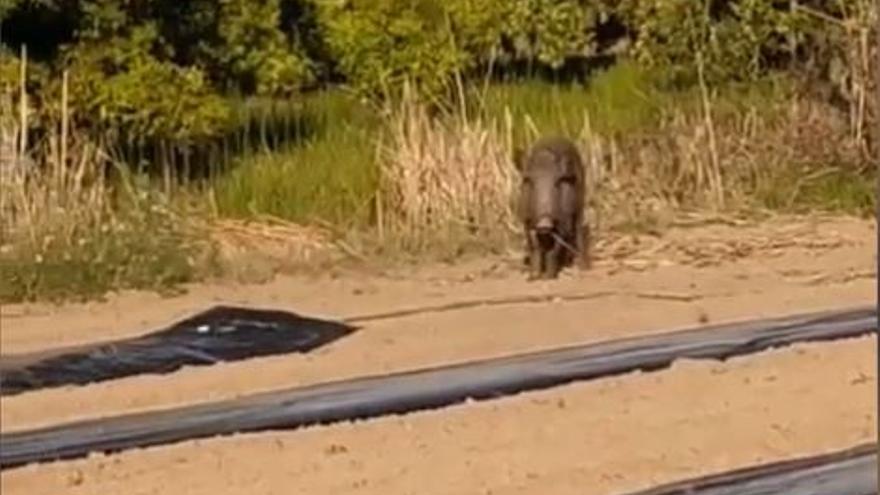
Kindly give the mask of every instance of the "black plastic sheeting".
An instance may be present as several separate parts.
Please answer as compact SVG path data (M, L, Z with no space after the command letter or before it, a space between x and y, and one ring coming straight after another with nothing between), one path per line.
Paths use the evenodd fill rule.
M747 468L688 481L674 483L630 494L635 495L819 495L874 495L878 493L877 444L866 444L854 448L813 457L807 457Z
M195 366L242 360L249 358L297 352L305 353L348 335L357 329L343 323L310 318L283 311L251 309L227 306L217 306L177 323L167 329L130 339L43 353L3 356L0 360L0 394L7 396L48 387L92 383L145 373L160 374L173 372L184 366Z
M260 394L234 399L173 409L76 422L30 431L16 432L0 435L0 469L28 463L81 457L93 452L112 452L226 434L298 427L313 424L358 419L446 406L472 399L485 399L637 370L660 369L681 358L723 359L798 342L829 340L861 336L873 332L876 327L876 310L860 308L843 311L819 313L713 326L699 329L573 347L384 376L367 377Z

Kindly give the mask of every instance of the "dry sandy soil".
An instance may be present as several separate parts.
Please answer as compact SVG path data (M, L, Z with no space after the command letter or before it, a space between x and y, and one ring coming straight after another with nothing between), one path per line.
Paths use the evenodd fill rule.
M483 305L369 320L356 333L311 354L264 358L208 367L187 368L171 375L134 377L87 386L42 390L2 399L2 430L8 432L72 420L227 398L254 392L348 377L424 367L576 343L673 330L698 324L868 304L875 302L875 234L873 221L835 219L787 220L752 226L709 226L676 230L661 238L617 238L600 244L598 264L588 273L571 272L553 282L528 283L508 262L487 260L374 275L344 274L335 278L284 278L259 286L199 286L172 300L139 293L117 295L104 303L59 307L33 305L3 308L0 341L4 355L112 339L150 331L219 302L287 309L315 316L354 317L403 309L532 295L549 297L546 301ZM833 343L803 345L719 363L681 363L666 371L629 375L464 406L357 423L190 442L115 455L4 471L0 477L4 494L109 493L362 493L366 494L537 493L617 493L665 481L767 461L849 447L876 438L876 338L868 337Z

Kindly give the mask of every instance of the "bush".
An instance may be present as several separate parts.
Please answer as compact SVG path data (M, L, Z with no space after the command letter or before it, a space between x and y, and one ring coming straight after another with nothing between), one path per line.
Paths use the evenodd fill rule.
M576 138L584 149L595 188L591 208L609 224L651 225L661 209L822 207L861 211L872 201L866 164L867 134L879 112L872 102L872 40L878 14L872 0L810 0L791 5L773 0L509 0L220 0L125 2L118 0L0 0L0 20L13 19L0 47L3 148L9 148L18 130L19 43L41 41L28 59L29 144L22 157L26 189L3 195L3 236L0 252L3 298L18 300L129 287L165 287L198 277L202 263L192 261L205 252L185 220L155 195L113 203L120 182L108 181L109 155L135 166L143 162L169 170L225 172L210 181L219 212L225 216L274 215L298 222L372 228L414 251L457 244L465 236L499 246L497 231L516 227L507 205L517 180L508 164L511 146L526 144L540 133L562 132ZM553 76L554 83L533 79L512 84L477 84L489 68L503 76L525 69ZM61 70L70 70L71 137L61 147ZM392 96L374 107L360 106L332 91L308 92L322 84L342 83L361 97ZM583 69L571 85L557 83L569 68ZM601 63L612 68L583 76Z
M366 95L384 94L401 88L404 82L412 83L417 94L433 98L444 93L453 77L493 61L533 60L553 68L559 68L568 57L582 57L593 54L592 29L599 13L581 1L519 0L496 2L488 0L451 0L443 2L432 0L386 0L376 1L354 0L321 4L320 16L331 52L349 83Z
M747 0L716 2L704 2L685 0L654 1L650 0L621 0L617 10L626 24L638 30L633 51L638 60L647 66L663 68L672 82L685 85L696 83L698 69L704 70L706 80L712 82L758 79L768 67L768 59L779 58L786 48L787 35L792 33L798 14L775 6L773 2L765 0Z
M866 87L862 61L871 55L860 44L873 27L876 15L870 0L802 2L792 11L788 2L765 0L692 1L688 0L513 0L502 2L487 0L238 0L177 2L170 0L139 2L83 0L71 6L54 2L5 0L3 14L30 16L36 27L45 16L61 26L74 26L72 50L88 69L81 77L101 76L120 90L95 96L110 101L105 110L121 113L113 122L141 121L131 109L176 90L187 97L182 108L161 106L144 113L165 120L174 135L184 135L191 126L197 134L218 126L219 107L207 97L226 90L251 95L290 97L315 82L333 82L337 76L365 96L397 94L407 81L428 98L444 95L456 73L472 78L489 63L502 72L526 64L556 70L577 59L588 65L614 45L643 65L665 73L670 81L680 86L695 83L700 68L709 84L761 79L770 70L804 64L811 67L810 85L825 79L852 103ZM125 96L133 91L126 80L143 78L151 83L140 91L155 91L159 96ZM58 69L62 61L53 59L40 61ZM192 115L191 122L180 123L181 115ZM63 34L56 34L59 46L66 42ZM82 108L84 115L96 109L93 105Z
M350 84L363 94L373 96L387 93L400 88L405 81L410 81L421 94L435 95L442 93L451 75L465 67L468 61L467 53L455 44L444 9L436 2L429 0L355 0L343 2L320 3L320 21L323 27L328 46L339 68Z
M293 94L303 86L311 82L313 76L311 64L300 47L292 45L281 30L281 15L280 0L221 0L216 27L218 41L206 50L220 70L220 78L237 82L237 89L246 94L253 94L275 96Z
M596 7L595 3L576 0L517 0L509 2L504 2L509 10L505 15L506 19L502 35L510 43L512 58L522 58L535 60L554 68L559 68L568 57L586 57L594 54L594 29L599 17L600 11Z
M170 210L154 205L125 206L112 214L107 212L93 221L83 222L71 215L52 223L36 226L32 236L17 236L0 247L0 302L8 303L43 300L84 300L102 296L111 290L140 289L164 292L178 290L181 284L199 280L203 274L207 246L198 240ZM65 221L75 221L73 227L61 225Z
M151 54L161 42L155 26L149 24L132 28L128 35L76 45L68 54L68 67L71 75L69 92L76 119L85 126L100 131L121 131L127 136L136 136L141 139L155 138L194 139L219 133L228 125L230 116L229 109L224 100L217 96L199 69L182 67L159 59ZM60 94L58 82L52 85L56 95Z
M225 216L244 217L257 213L268 214L294 221L306 223L321 220L344 226L361 226L370 223L378 180L378 171L374 156L373 142L380 130L380 123L372 111L340 92L326 92L312 95L304 99L295 118L301 120L306 130L301 141L295 146L240 156L233 163L229 172L216 178L213 184L220 213Z

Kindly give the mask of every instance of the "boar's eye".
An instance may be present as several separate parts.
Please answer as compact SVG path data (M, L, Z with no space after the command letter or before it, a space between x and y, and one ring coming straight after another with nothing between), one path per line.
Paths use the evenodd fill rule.
M564 177L560 177L557 181L557 185L561 185L565 184L570 185L574 183L574 178L570 176L562 176Z

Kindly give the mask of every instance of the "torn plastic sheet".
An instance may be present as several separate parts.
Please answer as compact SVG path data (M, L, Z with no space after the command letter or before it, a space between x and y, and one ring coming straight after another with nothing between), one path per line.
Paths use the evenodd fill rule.
M756 321L732 323L670 333L558 349L383 376L366 377L252 395L233 399L163 410L81 421L28 431L0 434L0 469L29 463L81 457L93 452L111 452L228 434L293 428L443 407L473 399L487 399L639 370L663 369L677 359L722 359L800 342L823 341L863 336L876 330L876 312L873 307L798 315Z
M225 306L217 306L177 323L166 329L129 339L40 353L6 356L0 357L0 394L8 396L49 387L93 383L140 374L160 374L173 372L184 366L198 366L294 352L306 353L350 334L355 328L343 323L305 317L289 312Z
M729 472L670 484L629 494L636 495L876 495L878 491L877 466L878 445L874 443L817 456L800 458L744 468Z

